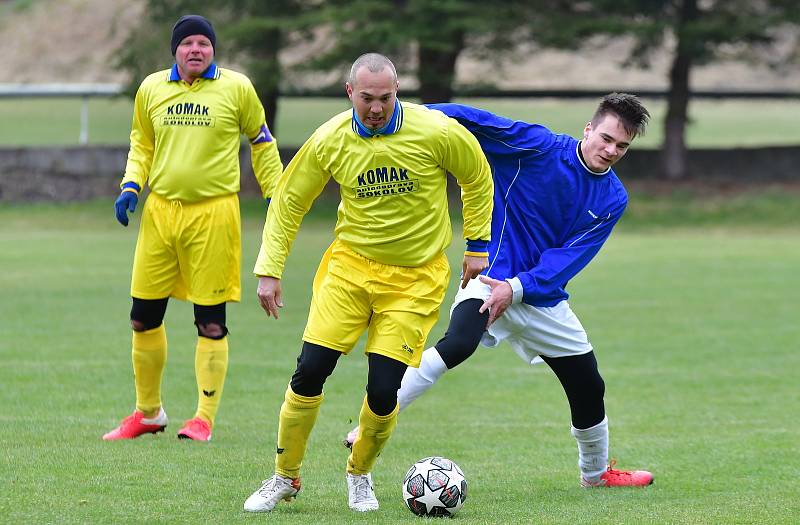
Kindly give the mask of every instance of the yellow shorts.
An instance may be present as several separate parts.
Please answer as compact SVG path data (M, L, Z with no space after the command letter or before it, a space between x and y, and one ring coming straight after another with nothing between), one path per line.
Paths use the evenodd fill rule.
M412 366L418 366L427 336L437 319L440 307L447 289L450 273L449 263L445 255L441 254L422 267L406 267L383 264L361 256L336 239L324 254L314 280L313 294L308 321L303 337L304 341L335 349L347 355L365 329L369 329L365 352L381 354Z
M201 305L211 305L240 300L241 242L239 201L236 194L221 196L195 203L187 203L176 200L169 200L151 192L145 202L137 242L132 273L131 296L143 299L155 299L172 297Z

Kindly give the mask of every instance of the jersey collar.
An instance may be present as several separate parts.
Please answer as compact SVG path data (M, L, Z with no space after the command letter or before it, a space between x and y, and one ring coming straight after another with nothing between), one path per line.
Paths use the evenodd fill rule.
M399 131L403 123L403 108L399 99L396 99L396 103L391 117L386 125L376 130L369 129L362 123L356 114L355 109L352 112L352 116L351 127L356 133L362 137L369 138L378 135L389 135Z
M212 62L205 72L199 77L212 80L220 78L220 73L219 69L216 64ZM177 81L181 80L177 64L173 64L172 68L170 70L168 80L170 82Z
M582 167L589 173L593 175L598 176L605 175L611 171L611 165L605 170L601 172L597 172L590 169L587 164L586 164L580 149L582 141L577 141L575 149L575 156Z

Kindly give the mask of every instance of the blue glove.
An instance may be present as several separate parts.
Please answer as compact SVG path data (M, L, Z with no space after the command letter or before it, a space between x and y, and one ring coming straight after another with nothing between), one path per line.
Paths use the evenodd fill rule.
M121 194L120 195L115 202L115 212L117 220L124 226L127 226L129 222L127 212L134 212L138 201L138 193L140 189L139 185L133 182L128 182L123 185Z

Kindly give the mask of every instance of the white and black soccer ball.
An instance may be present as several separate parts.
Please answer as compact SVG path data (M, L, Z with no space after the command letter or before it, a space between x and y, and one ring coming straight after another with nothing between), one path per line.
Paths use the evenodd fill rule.
M460 510L467 496L467 482L463 473L456 463L443 457L426 457L414 463L408 471L402 483L403 498L406 505L413 513L419 516L452 516Z

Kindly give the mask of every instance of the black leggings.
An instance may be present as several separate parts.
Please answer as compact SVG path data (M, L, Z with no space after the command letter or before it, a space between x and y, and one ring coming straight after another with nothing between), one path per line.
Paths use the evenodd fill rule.
M593 351L583 355L556 358L542 357L559 379L567 396L570 407L572 423L578 429L589 428L601 422L606 417L603 400L605 388L604 382L599 372ZM477 312L483 303L481 299L469 299L460 303L454 308L446 334L435 346L448 369L452 369L470 357L475 351L485 330L489 312L482 313Z
M452 369L470 357L476 350L485 331L489 316L488 310L482 314L478 312L483 303L481 299L467 299L456 306L452 313L450 322L445 334L435 345L437 350L448 369Z
M168 298L151 300L136 298L132 298L132 306L130 314L130 320L141 322L143 326L143 330L150 330L156 328L162 324L166 311L168 302ZM193 305L194 311L195 323L198 327L198 335L209 337L200 332L199 325L216 324L222 328L222 335L213 339L222 339L228 332L226 325L226 303L222 303L208 306L195 304Z
M397 404L397 392L406 369L407 365L391 358L371 352L368 356L368 369L367 400L369 407L376 415L383 416L390 414L395 408ZM339 358L342 354L338 351L312 343L304 342L301 352L297 359L297 366L290 383L292 389L296 394L308 397L319 396L322 392L324 383L333 371Z

